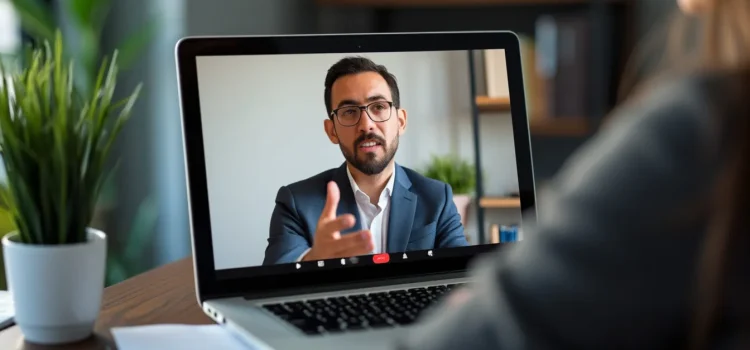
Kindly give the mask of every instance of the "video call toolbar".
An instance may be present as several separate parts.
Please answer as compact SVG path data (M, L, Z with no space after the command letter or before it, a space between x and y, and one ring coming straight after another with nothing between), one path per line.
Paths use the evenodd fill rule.
M435 250L424 250L422 251L413 251L401 253L395 253L391 254L387 253L336 259L329 259L313 261L304 261L291 264L291 268L295 270L306 271L323 268L353 266L374 265L403 262L427 259L437 256Z
M379 254L320 260L304 261L267 266L261 271L256 270L250 271L245 268L225 269L216 271L216 277L223 280L241 278L249 276L270 275L289 273L311 273L331 270L370 266L388 266L394 264L406 264L410 262L429 261L439 261L445 258L452 258L464 256L468 254L482 254L497 249L507 244L511 244L516 242L500 242L502 243L464 247L422 250L385 254Z

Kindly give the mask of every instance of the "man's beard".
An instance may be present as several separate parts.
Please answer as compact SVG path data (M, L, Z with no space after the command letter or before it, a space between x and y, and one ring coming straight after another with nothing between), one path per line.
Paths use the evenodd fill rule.
M340 148L346 160L361 172L367 175L373 175L381 173L388 165L395 156L399 142L399 138L398 133L390 143L386 143L384 139L372 133L364 134L358 138L353 143L352 152L340 144ZM379 161L374 153L368 153L363 156L367 159L362 160L360 157L360 149L359 145L367 139L377 141L383 147L385 155Z

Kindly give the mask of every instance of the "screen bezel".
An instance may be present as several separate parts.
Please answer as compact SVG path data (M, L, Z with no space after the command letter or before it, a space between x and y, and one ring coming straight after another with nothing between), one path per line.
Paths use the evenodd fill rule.
M471 254L395 265L384 264L295 274L294 278L279 278L279 275L250 277L225 280L217 278L214 263L200 108L196 62L197 56L258 55L289 54L398 52L437 51L467 51L497 49L505 49L510 93L511 111L521 206L524 221L535 214L535 195L529 130L526 112L519 39L514 33L506 31L475 32L391 33L266 36L192 37L180 39L175 49L182 118L183 140L187 182L189 215L197 293L200 301L214 298L243 295L271 295L291 290L301 293L307 289L331 287L342 284L369 283L436 274L456 273L465 271L469 262L476 254L493 250L492 245L474 246Z

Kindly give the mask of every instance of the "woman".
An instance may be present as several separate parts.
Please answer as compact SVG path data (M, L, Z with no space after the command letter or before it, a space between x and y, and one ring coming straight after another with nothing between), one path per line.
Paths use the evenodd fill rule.
M620 107L600 133L568 161L541 203L537 226L524 228L526 240L480 261L473 272L478 282L453 295L398 346L404 349L651 349L702 348L721 349L750 348L750 196L750 112L746 105L750 99L750 0L679 0L680 8L698 22L698 40L675 61L666 61L672 70L643 86Z

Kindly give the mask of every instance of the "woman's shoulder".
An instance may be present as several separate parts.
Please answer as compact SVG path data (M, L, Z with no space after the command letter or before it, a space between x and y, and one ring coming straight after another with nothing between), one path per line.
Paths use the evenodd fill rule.
M637 133L646 137L650 136L663 140L669 140L676 144L686 144L701 145L714 144L721 138L726 125L725 121L732 118L737 105L740 100L737 93L739 80L736 75L720 72L710 72L704 71L666 77L650 83L614 110L603 127L603 133L618 133L622 134Z
M726 108L737 103L737 92L741 92L740 84L744 83L744 75L726 71L715 71L703 70L671 75L657 78L647 83L622 105L620 109L643 107L652 112L645 115L652 115L656 112L669 111L675 109L690 112L689 116L704 116L708 113L712 114L723 113ZM680 116L669 113L676 117Z

